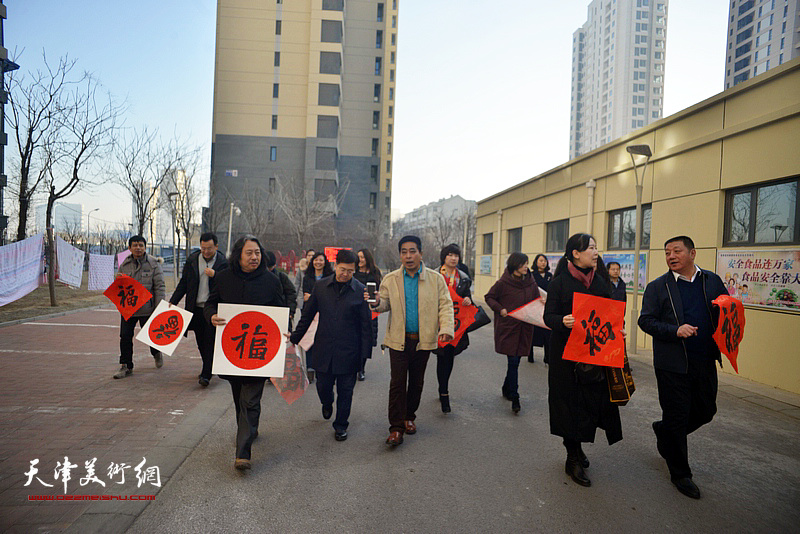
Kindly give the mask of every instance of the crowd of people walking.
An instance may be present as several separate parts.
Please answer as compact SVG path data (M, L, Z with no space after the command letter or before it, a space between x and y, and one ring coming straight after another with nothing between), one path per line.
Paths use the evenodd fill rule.
M168 302L175 305L185 298L203 365L197 380L205 388L211 381L214 329L227 323L216 312L222 303L288 307L291 313L286 337L297 345L316 319L317 324L313 347L305 352L309 382L315 382L324 420L333 417L334 438L345 442L356 383L366 379L366 364L378 342L378 313L389 313L382 347L388 348L391 374L388 395L389 433L385 444L396 448L417 431L417 416L430 352L436 354L438 391L442 413L451 413L450 382L458 356L469 347L469 334L457 330L453 310L474 306L470 274L458 245L450 244L440 250L440 266L433 270L422 263L422 242L416 235L403 236L398 242L399 268L383 275L369 250L339 249L332 267L323 252L309 250L301 260L294 281L275 267L275 256L250 234L237 240L228 259L218 252L216 235L202 234L201 249L188 257L180 282ZM593 236L582 233L571 236L553 274L546 256L537 254L531 266L527 255L516 251L508 257L505 271L483 298L494 314L494 350L506 358L506 373L500 390L516 415L521 411L519 365L523 358L534 361L533 347L542 347L547 368L550 433L561 438L566 452L565 473L578 485L589 487L589 461L581 445L595 441L597 429L602 429L610 446L623 439L619 407L610 397L606 367L571 361L563 356L575 322L573 301L577 293L626 302L626 285L617 262L604 263ZM700 498L688 461L687 435L711 421L716 411L717 376L715 362L722 359L712 337L719 311L711 301L727 293L719 275L695 266L695 245L688 236L678 236L664 243L668 272L646 285L638 326L653 337L653 354L662 418L652 424L658 452L664 459L675 487L690 498ZM120 369L113 377L119 379L132 375L132 337L135 323L145 321L160 298L165 298L163 276L159 264L146 255L144 238L136 235L129 240L131 255L120 269L150 288L154 299L129 320L122 320L120 331ZM224 375L230 385L235 408L237 428L234 466L242 471L250 468L252 442L257 438L265 378ZM540 299L544 301L543 324L535 326L510 313ZM298 304L302 311L295 327L291 328ZM160 354L154 350L156 368L164 364Z

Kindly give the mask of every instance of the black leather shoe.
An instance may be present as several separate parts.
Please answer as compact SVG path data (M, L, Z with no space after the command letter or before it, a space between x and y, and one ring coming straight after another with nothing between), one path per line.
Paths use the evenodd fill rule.
M338 441L344 441L347 439L348 435L346 431L336 431L335 434L335 440Z
M590 463L582 448L579 448L578 453L578 461L580 462L581 466L583 469L587 469L590 465Z
M359 372L357 378L358 381L364 381L365 379L365 373L363 372Z
M440 395L439 398L441 404L441 408L443 413L450 413L451 409L449 401L449 395Z
M210 382L207 378L201 377L200 377L198 382L201 386L206 387L208 386Z
M517 414L520 412L521 408L519 397L517 397L512 399L512 409L513 413Z
M695 499L701 499L700 489L694 484L691 478L686 477L672 480L673 483L680 492L689 497Z
M331 418L333 411L333 406L331 405L323 405L322 408L322 415L325 420L327 420Z
M574 482L582 486L587 487L591 487L591 482L577 458L568 457L565 466L565 471L571 478Z

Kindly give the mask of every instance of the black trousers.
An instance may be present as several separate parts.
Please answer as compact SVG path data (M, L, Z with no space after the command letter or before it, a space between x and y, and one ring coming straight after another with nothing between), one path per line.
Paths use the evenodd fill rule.
M337 374L317 372L316 377L316 386L318 395L323 406L331 406L334 401L334 383L336 386L336 416L332 426L337 431L342 432L347 430L349 424L348 420L350 415L354 388L356 383L357 377L356 373L346 374Z
M711 421L716 412L716 400L718 385L717 373L714 359L690 358L687 375L658 369L655 370L660 405L662 409L662 420L654 424L657 440L658 451L667 463L672 479L691 478L692 474L688 460L687 436L705 424Z
M446 345L445 347L441 347L436 353L437 359L437 369L438 391L440 395L447 395L449 392L449 380L454 366L455 356L455 347L451 345Z
M120 334L120 351L119 364L125 364L130 369L134 369L133 356L133 344L134 330L137 322L141 328L147 321L150 316L143 316L141 317L132 317L127 320L121 317ZM161 352L150 346L151 355L156 356Z
M258 428L261 409L261 399L266 379L262 378L258 379L249 378L245 379L232 376L228 378L231 386L234 404L236 411L237 428L236 443L236 459L251 459L251 446L258 434Z
M405 338L405 351L390 350L390 361L391 373L388 412L391 432L397 431L401 433L405 432L405 420L415 421L415 413L419 406L424 383L424 376L430 352L416 350L418 339Z
M197 346L202 359L202 364L201 377L211 380L212 375L213 351L214 349L215 327L204 318L203 307L194 307L193 314L189 327L189 329L194 331Z

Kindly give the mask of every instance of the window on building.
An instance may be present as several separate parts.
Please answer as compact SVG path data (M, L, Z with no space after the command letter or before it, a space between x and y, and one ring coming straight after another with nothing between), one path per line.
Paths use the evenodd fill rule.
M278 160L277 159L277 147L275 146L271 146L270 149L270 153L269 160L273 162Z
M482 241L482 254L487 255L492 254L493 244L493 233L484 233Z
M342 21L332 20L321 20L321 36L320 38L321 42L338 43L342 43L343 39L343 30Z
M391 173L391 160L387 160L386 163L386 171L387 173Z
M376 17L377 22L381 22L383 21L384 13L384 4L382 3L378 3L377 6L377 19Z
M375 75L380 75L381 73L382 58L376 56L375 61Z
M338 152L336 148L332 147L316 147L315 169L322 170L337 170Z
M800 244L800 219L800 207L797 194L800 182L797 176L791 179L739 188L727 191L726 196L724 245L745 245Z
M391 45L394 46L396 45L396 35L394 32L391 36Z
M323 0L322 5L322 9L325 10L339 11L343 11L344 7L344 0Z
M393 106L389 106L388 111L388 116L389 118L393 118Z
M336 181L331 179L315 179L314 190L314 198L316 202L325 201L336 194Z
M378 111L373 111L372 126L373 129L377 129L379 128L380 118L380 112Z
M342 59L340 53L338 52L320 51L320 68L319 72L325 74L341 74Z
M521 252L522 244L522 227L518 228L510 229L507 232L508 249L507 250L508 253Z
M280 52L276 51L275 53L274 51L274 66L280 66Z
M281 35L281 29L282 21L280 20L276 20L275 25L275 34L277 35Z
M279 84L277 83L273 83L273 98L278 98L279 96Z
M374 94L373 98L374 102L378 102L380 101L381 89L381 84L374 84Z
M391 197L387 195L384 199L385 201L385 208L390 209L391 207Z
M377 193L373 192L372 191L369 195L369 205L370 209L376 209L377 205Z
M375 184L379 183L378 182L378 165L371 165L370 169L370 173L371 181Z
M636 211L634 207L612 211L609 213L608 234L608 250L625 250L634 249L635 243ZM651 211L651 205L647 204L642 206L643 223L641 245L645 249L649 247L650 241Z
M393 135L393 124L388 124L387 127L387 135L390 137L394 136Z
M569 224L568 219L546 223L546 252L561 252L563 253L566 247L566 242L568 238Z
M272 115L271 127L274 131L275 130L278 128L278 116L276 115Z
M372 139L371 154L373 157L378 156L379 143L379 139L375 138Z
M376 49L381 49L383 45L383 31L381 30L377 30L376 33Z
M390 77L389 77L391 82L394 82L395 80L395 71L396 70L392 69L390 71Z
M391 87L389 89L389 100L392 101L394 100L394 89L395 88Z
M395 61L396 55L394 51L393 50L390 54L390 62L391 64L395 64Z
M318 87L318 105L333 106L339 106L340 92L340 88L338 84L320 83Z
M268 187L268 192L273 195L276 191L276 184L277 180L274 176L269 178Z

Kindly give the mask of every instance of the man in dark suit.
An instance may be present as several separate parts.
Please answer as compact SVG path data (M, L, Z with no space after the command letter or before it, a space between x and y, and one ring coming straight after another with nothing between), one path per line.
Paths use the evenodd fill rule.
M692 472L688 462L687 435L711 421L716 412L717 376L715 361L721 362L720 352L712 338L719 312L711 303L714 299L727 293L722 281L716 273L698 268L694 262L696 251L693 241L688 236L677 236L665 242L666 261L670 271L647 284L643 298L642 311L637 324L653 338L653 355L662 419L653 423L658 452L666 461L673 484L684 494L698 500L701 493L692 480Z
M362 360L368 357L372 349L371 313L365 298L365 286L353 278L358 260L352 250L339 250L336 257L334 275L323 278L316 282L310 297L303 309L301 318L290 338L291 343L297 344L305 334L315 315L319 312L319 318L312 355L312 364L316 372L317 390L322 406L322 415L326 420L332 416L334 399L333 386L337 386L336 415L333 425L337 442L347 440L348 419L351 409L353 392Z
M227 268L228 263L224 255L218 251L217 236L212 233L203 233L200 238L201 249L190 254L185 263L180 281L170 299L170 304L178 304L182 298L186 296L185 309L192 312L193 316L188 328L194 331L197 345L203 362L201 373L198 377L200 386L208 387L211 377L215 328L204 319L203 308L213 286L215 274L221 270Z

